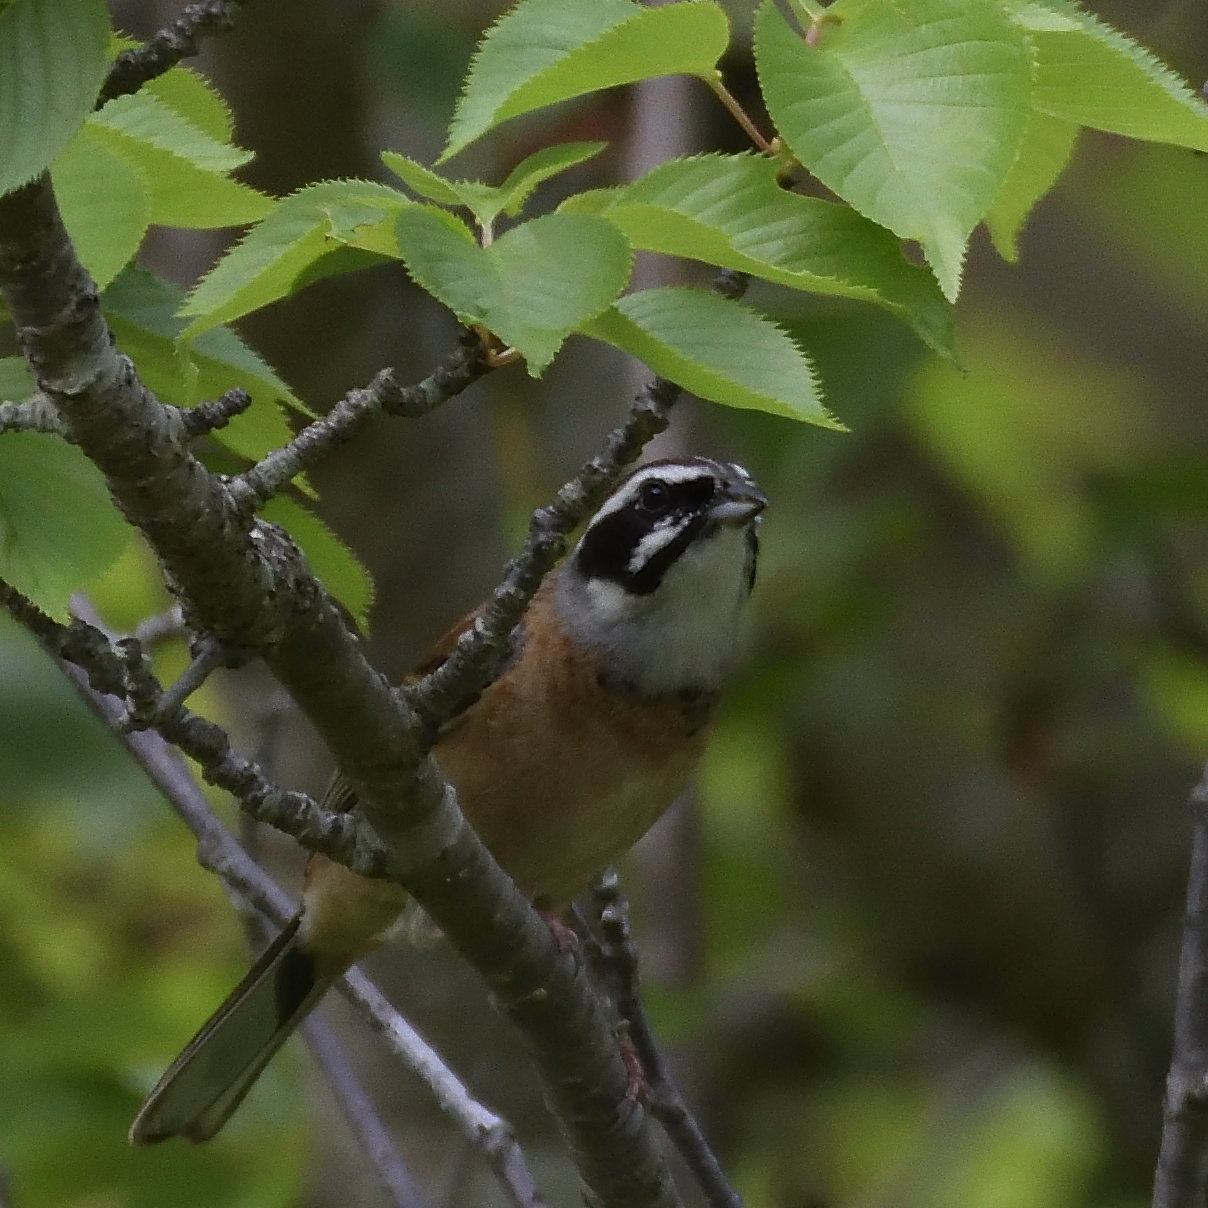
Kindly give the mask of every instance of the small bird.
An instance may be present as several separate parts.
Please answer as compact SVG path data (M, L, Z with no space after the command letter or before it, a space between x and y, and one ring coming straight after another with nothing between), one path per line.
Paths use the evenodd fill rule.
M768 500L746 471L733 463L691 458L650 462L631 473L595 513L572 553L545 579L514 634L511 657L498 678L440 732L432 754L457 792L463 813L503 868L542 911L558 912L643 835L685 786L702 753L722 684L736 654L739 618L754 584L760 516ZM316 853L307 865L301 909L161 1078L130 1127L130 1142L143 1145L179 1135L200 1143L218 1133L277 1050L342 973L396 931L408 895L393 882L363 878ZM323 801L332 810L354 809L356 796L337 772ZM421 671L442 663L476 615L472 613L445 636Z

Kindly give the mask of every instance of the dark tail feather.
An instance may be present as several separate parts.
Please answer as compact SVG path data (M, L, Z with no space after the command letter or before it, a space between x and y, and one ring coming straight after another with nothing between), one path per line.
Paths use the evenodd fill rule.
M295 918L262 954L253 967L163 1075L134 1120L128 1135L132 1145L150 1144L179 1134L199 1143L215 1135L238 1106L270 1060L331 985L332 978L317 978L313 959L296 938L299 920Z

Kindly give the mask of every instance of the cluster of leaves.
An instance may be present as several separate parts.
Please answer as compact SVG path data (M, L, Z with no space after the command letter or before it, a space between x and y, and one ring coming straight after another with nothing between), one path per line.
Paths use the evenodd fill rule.
M1082 125L1208 151L1208 107L1148 53L1066 0L840 0L828 7L791 0L792 21L770 0L756 12L754 50L761 91L776 134L765 143L725 89L717 66L732 42L728 17L715 0L687 0L648 9L632 0L523 0L486 33L465 80L441 164L510 118L610 87L676 72L698 77L717 93L762 147L760 152L673 159L630 185L572 195L553 213L527 217L523 210L539 184L600 152L602 143L545 147L519 164L499 187L455 178L391 152L382 157L410 193L376 182L328 180L276 201L230 178L249 156L234 145L227 107L201 78L182 67L93 111L109 58L124 44L110 35L104 0L12 0L0 10L0 192L48 169L82 261L104 289L103 308L122 346L161 399L185 407L239 385L251 391L255 405L215 437L217 458L254 459L289 438L285 407L302 408L283 382L225 325L322 277L392 260L464 323L481 328L539 375L572 333L609 343L708 400L832 426L810 358L779 326L742 304L687 287L626 292L635 250L688 258L795 290L870 301L903 318L933 350L954 356L951 311L970 234L983 220L1008 258L1024 217L1060 174ZM0 489L0 572L53 612L62 613L68 591L122 552L115 521L61 548L64 508L46 500L45 483L58 482L76 517L103 514L103 486L53 437L28 433L7 448ZM187 297L130 266L149 226L221 227L256 224ZM331 536L296 502L273 505L358 617L369 607L368 580ZM18 358L0 361L0 395L19 402L35 390ZM787 186L804 170L842 201L803 196ZM902 255L903 239L921 247L926 266Z

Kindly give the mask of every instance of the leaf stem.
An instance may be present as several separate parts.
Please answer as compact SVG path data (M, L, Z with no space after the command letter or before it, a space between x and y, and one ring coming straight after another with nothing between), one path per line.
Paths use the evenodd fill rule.
M774 156L776 151L760 132L738 101L726 87L719 69L705 80L723 105L760 151L765 155Z
M808 21L811 26L819 24L825 19L826 13L825 8L814 0L789 0L790 6L796 10L801 17Z

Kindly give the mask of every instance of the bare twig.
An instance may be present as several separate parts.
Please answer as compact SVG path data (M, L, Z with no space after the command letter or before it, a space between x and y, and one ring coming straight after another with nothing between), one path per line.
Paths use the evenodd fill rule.
M187 636L187 629L184 623L183 614L179 604L175 604L163 612L147 618L138 624L133 635L145 649L153 647L160 642ZM73 597L73 612L78 616L83 615L74 607L75 601Z
M329 1025L321 1018L312 1015L302 1026L302 1031L312 1057L320 1069L360 1145L372 1163L395 1208L428 1208L428 1202L400 1157L394 1142L353 1070L343 1049Z
M483 343L475 333L466 332L454 352L424 380L409 386L400 386L392 369L381 370L368 386L351 391L324 416L308 425L288 444L272 452L246 472L231 481L227 486L237 505L255 512L298 475L347 442L365 421L378 412L409 418L421 416L453 397L490 370Z
M1202 1208L1208 1201L1208 767L1191 796L1194 831L1174 1023L1174 1050L1167 1082L1162 1139L1155 1177L1153 1208Z
M501 1182L515 1208L543 1208L543 1202L510 1125L476 1101L435 1052L364 975L354 968L347 973L337 988L384 1040L391 1053L421 1078L466 1139L484 1157ZM196 838L198 863L219 877L237 898L279 928L296 913L296 904L272 881L213 813L184 761L170 745L152 731L119 734L120 740ZM58 663L88 706L113 729L124 710L120 702L91 688L82 669L59 658Z
M52 402L44 395L39 393L19 402L15 401L0 401L0 433L11 431L32 431L63 435L64 430Z
M250 393L242 388L233 388L216 399L201 402L192 407L181 409L180 416L186 431L190 436L197 437L225 427L231 419L249 409L252 400Z
M601 926L600 958L615 1004L642 1067L652 1111L686 1161L712 1208L742 1208L743 1201L726 1177L723 1168L677 1088L661 1053L641 997L637 950L631 935L628 904L615 871L610 868L596 883L592 895Z
M97 108L117 96L134 93L146 83L168 71L183 59L198 54L200 38L225 31L233 26L234 17L245 0L204 0L187 6L179 19L162 29L141 47L122 51L112 65L98 97Z

